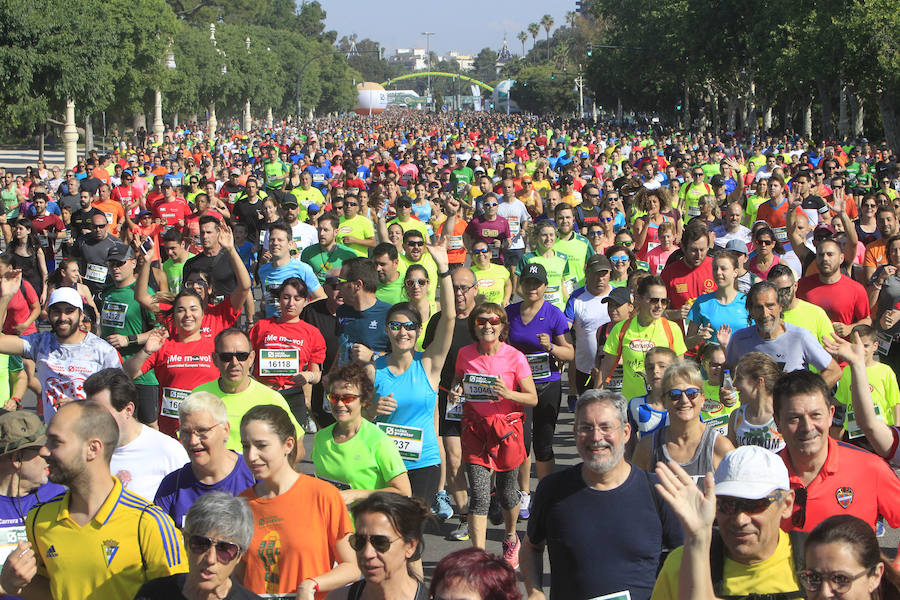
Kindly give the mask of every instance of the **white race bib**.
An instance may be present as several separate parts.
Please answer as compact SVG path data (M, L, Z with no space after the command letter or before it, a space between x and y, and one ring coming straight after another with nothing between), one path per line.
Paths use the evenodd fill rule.
M844 428L848 433L848 437L851 439L856 439L864 436L864 433L858 424L855 417L855 413L852 408L852 406L848 406L844 424ZM880 420L884 421L881 409L878 404L874 404L874 410L875 414Z
M410 427L386 423L376 423L396 445L402 458L409 461L417 461L421 458L423 443L423 428Z
M13 526L0 528L0 561L5 562L6 559L16 547L19 541L27 541L26 529L24 525L19 526Z
M449 421L461 421L463 413L463 407L465 402L465 398L461 396L456 401L452 395L448 395L447 404L445 414L445 419Z
M88 264L84 278L89 281L102 284L106 282L108 271L108 267L103 265L93 264Z
M299 349L259 349L259 367L261 376L276 376L295 375L300 372L299 355Z
M183 390L175 388L163 387L162 400L161 415L172 418L179 419L178 409L181 403L191 392L188 390Z
M775 236L777 241L782 242L787 241L788 237L786 227L775 227L774 230Z
M449 249L454 250L463 249L463 236L451 236L449 240Z
M466 373L463 378L462 382L464 395L467 402L489 402L497 399L493 389L494 383L498 380L498 376Z
M122 303L107 301L103 303L101 315L101 325L105 327L120 328L124 326L126 317L127 305Z
M533 379L544 379L550 376L551 372L550 365L550 356L548 352L541 352L543 353L526 354L526 358L530 368Z

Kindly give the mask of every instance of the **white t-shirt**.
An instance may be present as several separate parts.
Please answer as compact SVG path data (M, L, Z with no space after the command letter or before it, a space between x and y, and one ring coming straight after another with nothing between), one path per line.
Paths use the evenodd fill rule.
M501 200L498 207L498 216L506 219L509 224L510 234L510 239L508 248L513 250L525 248L524 240L522 234L528 221L530 220L530 216L524 204L517 197L511 201Z
M124 446L116 448L111 460L110 470L122 483L127 490L152 502L163 478L170 473L184 466L190 460L182 444L173 438L145 425L141 425L141 433L133 440Z
M300 251L314 244L318 243L318 236L317 229L310 224L299 221L294 225L292 227L292 237L296 244L298 251Z
M76 400L86 400L83 383L91 374L106 368L122 368L121 360L117 351L106 341L91 333L87 333L83 341L76 344L60 344L54 332L40 332L21 337L23 345L23 356L36 362L36 375L42 386L42 400L44 408L43 419L47 424L57 411L61 400L65 398Z
M729 241L736 240L742 241L749 246L752 238L751 230L741 224L736 232L728 232L726 228L722 227L716 228L714 232L716 236L715 241L715 245L724 248Z
M608 304L602 302L605 296L595 296L582 287L572 293L567 303L565 314L571 323L571 329L574 333L575 339L575 366L580 373L588 374L594 366L598 347L596 331L611 320L608 314Z

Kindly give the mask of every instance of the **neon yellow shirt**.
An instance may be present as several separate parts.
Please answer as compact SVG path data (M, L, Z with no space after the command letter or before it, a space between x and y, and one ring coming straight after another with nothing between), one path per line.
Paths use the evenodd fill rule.
M639 320L636 316L630 319L629 327L622 340L621 359L624 374L622 393L628 399L646 394L646 385L643 376L645 355L653 348L657 346L670 347L669 340L663 324L665 317L655 320L646 327L640 325ZM610 332L603 348L604 353L614 356L619 355L619 339L622 328L626 321L615 324ZM679 324L669 321L668 324L672 334L672 351L681 356L687 351Z
M343 244L343 238L348 235L359 239L373 239L375 236L374 226L369 219L358 214L353 218L349 220L341 216L338 232L337 241ZM367 257L369 248L361 244L352 243L345 245L353 250L359 257Z
M894 408L900 401L900 392L895 374L889 366L881 363L875 363L866 368L871 394L877 416L888 425L895 425ZM843 428L847 431L850 438L855 439L864 435L862 431L857 424L852 404L850 388L852 381L850 366L845 366L835 394L835 400L847 407L843 424Z
M503 306L506 282L510 279L510 273L505 267L494 263L490 263L486 269L482 269L473 263L471 268L475 276L478 288L478 294L482 296L486 302L491 302Z

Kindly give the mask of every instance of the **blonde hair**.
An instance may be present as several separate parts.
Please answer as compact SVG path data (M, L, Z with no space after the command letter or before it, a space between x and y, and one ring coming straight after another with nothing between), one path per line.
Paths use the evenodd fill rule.
M686 380L702 390L703 380L699 367L692 361L683 359L669 365L664 374L662 380L662 389L666 392L670 390L674 381L678 379Z

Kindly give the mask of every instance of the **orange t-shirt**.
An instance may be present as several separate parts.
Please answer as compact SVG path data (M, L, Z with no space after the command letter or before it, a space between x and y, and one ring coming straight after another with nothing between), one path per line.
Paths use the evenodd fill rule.
M121 203L111 200L93 202L91 206L99 210L105 214L111 226L111 230L118 233L121 222L125 220L125 213L124 208Z
M872 242L867 245L863 265L866 267L877 267L888 263L886 247L886 242L884 238L881 238Z
M466 258L466 250L463 244L463 236L468 224L464 219L457 217L453 231L450 236L447 254L448 254L448 260L450 264L464 263ZM437 235L443 235L446 219L439 227L437 231Z
M248 552L244 555L245 571L243 585L256 594L293 594L305 579L319 576L331 570L333 565L340 560L336 550L337 542L353 532L352 522L345 504L336 487L328 483L301 473L293 486L285 493L273 498L259 498L254 489L250 488L239 494L248 500L255 522L254 534ZM316 600L323 600L328 592L316 593Z

